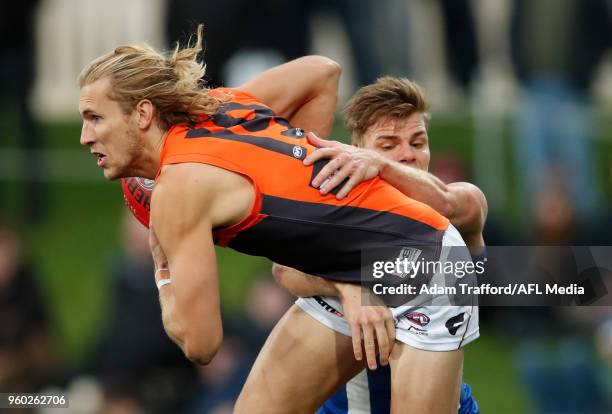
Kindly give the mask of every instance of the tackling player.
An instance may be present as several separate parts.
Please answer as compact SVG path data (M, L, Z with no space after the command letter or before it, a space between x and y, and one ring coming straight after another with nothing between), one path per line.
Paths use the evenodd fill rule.
M424 98L417 85L405 79L386 77L359 90L348 103L344 113L347 126L351 134L353 146L320 139L309 133L309 142L320 148L303 161L308 165L325 158L333 158L312 181L324 194L337 187L337 198L344 198L356 184L375 175L379 175L407 195L428 204L450 219L451 223L458 229L472 253L474 261L483 260L484 242L482 234L487 213L486 199L481 191L471 183L453 183L446 185L437 178L427 172L430 158L427 133L428 113ZM390 388L390 369L383 365L375 371L362 371L320 408L319 413L339 414L348 412L348 408L362 412L382 413L389 412ZM276 264L272 269L278 281L286 288L299 296L326 295L330 289L325 287L327 282ZM324 299L297 300L299 306L314 317L328 323L325 310L321 308ZM477 413L477 405L471 396L471 390L467 384L462 384L460 412ZM408 116L403 115L412 112L411 106L417 111ZM429 349L424 343L420 348ZM351 325L351 332L357 328ZM421 321L414 320L415 326Z

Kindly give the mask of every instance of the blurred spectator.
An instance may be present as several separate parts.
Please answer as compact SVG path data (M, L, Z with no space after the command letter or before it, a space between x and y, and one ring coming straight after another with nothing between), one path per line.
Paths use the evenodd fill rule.
M250 289L245 308L245 314L242 320L234 321L231 329L238 333L251 350L252 355L256 356L263 345L272 329L293 303L293 297L285 290L276 284L273 278L269 275L265 275L255 280ZM250 329L243 329L246 325Z
M223 76L223 67L235 53L242 49L270 49L280 52L285 61L307 54L308 33L306 1L294 1L270 0L263 2L256 2L245 0L206 1L192 0L169 0L168 5L168 16L167 25L168 37L173 43L177 40L185 41L187 36L195 32L194 27L199 23L204 23L206 44L204 58L206 65L206 78L212 86L219 86L227 83Z
M431 161L430 172L445 183L460 182L469 181L466 169L462 161L454 153L438 152L432 157Z
M215 414L231 413L235 402L255 360L260 350L276 323L292 304L292 298L285 290L278 286L270 276L266 275L255 279L249 291L244 314L235 315L224 322L225 336L223 344L216 356L208 366L200 367L201 389L200 395L193 403L188 413L198 414L202 413Z
M300 0L289 2L274 0L263 2L254 2L246 0L226 0L222 2L187 0L170 0L168 7L168 38L173 40L180 39L191 33L198 22L204 22L206 43L204 59L207 64L207 79L213 87L229 82L224 72L224 66L236 54L246 53L246 56L253 56L248 51L255 51L263 57L274 56L268 67L313 52L310 43L311 37L309 21L315 11L330 12L337 14L347 33L355 63L358 84L362 85L374 82L381 75L407 76L411 74L408 43L409 31L406 22L409 12L409 3L403 0ZM280 62L273 52L280 53Z
M29 94L34 78L34 14L37 8L38 0L24 0L3 5L0 15L0 35L3 40L0 44L0 56L2 63L0 67L0 108L4 108L2 112L14 115L17 122L16 128L5 130L5 134L15 135L25 151L24 163L21 167L25 178L26 217L29 223L41 219L44 211L44 188L41 184L40 180L43 170L38 152L42 142L41 132L34 119L28 102Z
M251 349L242 341L231 334L226 333L221 347L209 365L198 367L200 378L200 384L201 390L187 411L188 414L217 414L226 413L231 414L234 404L247 377L254 360L252 351L259 351L259 348Z
M112 303L107 307L110 311L109 319L93 357L95 374L100 378L105 394L105 413L162 413L177 412L192 398L197 378L195 366L185 358L182 352L167 336L163 328L157 290L153 277L153 265L148 245L148 231L126 209L123 219L123 251L112 267Z
M602 318L603 322L597 328L595 336L597 352L601 362L599 371L600 379L604 389L604 393L607 397L607 403L609 408L612 409L612 311L608 311L607 318Z
M610 361L610 351L611 347L610 324L612 313L608 307L562 307L555 310L553 328L538 334L533 332L523 338L515 354L517 366L522 379L536 407L536 413L603 413L612 411L611 391L612 365ZM608 289L612 288L611 273L605 275Z
M48 314L43 297L38 287L36 278L21 254L19 241L16 236L5 224L0 221L0 389L4 392L36 392L49 380L57 361L50 334L51 329L49 325Z
M475 19L472 12L471 3L467 0L440 0L443 21L447 60L451 76L455 82L463 88L468 90L477 67L478 61L476 37Z
M597 373L597 356L591 343L594 331L602 318L601 307L577 307L570 305L563 307L525 307L514 310L509 322L519 340L515 352L515 364L538 413L597 413L610 412L606 404L603 384ZM579 259L570 247L565 248L560 246L574 246L577 239L577 223L567 190L563 183L562 176L553 173L551 180L534 197L534 227L533 240L537 246L559 246L544 252L537 257L545 261L539 264L549 271L538 276L551 279L541 279L540 282L559 283L566 285L577 280L561 280L568 276L576 276L572 269L580 271ZM603 274L603 278L609 278L609 274ZM604 311L604 316L610 311Z
M410 62L409 49L409 28L406 23L410 12L410 2L403 0L319 0L319 6L326 10L332 10L338 14L346 30L355 62L358 87L375 82L381 75L410 77L413 72Z
M575 213L572 208L571 201L569 197L568 191L565 187L560 175L550 175L558 178L555 180L551 180L536 193L533 195L534 203L534 218L532 239L534 240L536 245L561 246L570 246L575 244L577 231Z
M608 0L541 0L537 1L515 0L512 21L511 38L513 59L521 88L521 97L517 111L517 139L516 152L522 197L528 212L532 212L534 195L545 187L545 182L553 174L559 174L567 184L573 210L583 219L591 216L596 212L600 198L600 188L593 169L592 139L595 121L591 114L588 92L603 55L610 43L610 13Z

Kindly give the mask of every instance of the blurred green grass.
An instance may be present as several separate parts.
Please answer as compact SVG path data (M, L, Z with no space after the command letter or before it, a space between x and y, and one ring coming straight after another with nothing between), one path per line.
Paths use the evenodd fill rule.
M90 182L54 182L44 185L47 196L44 222L34 225L25 219L23 181L0 181L0 213L18 227L24 240L26 255L31 258L40 276L40 281L50 305L56 341L67 364L76 367L85 362L91 346L105 319L109 301L109 261L120 248L119 224L123 206L119 183L108 183L101 177ZM528 403L524 402L523 391L512 369L512 345L494 337L486 325L481 330L481 338L466 349L465 378L473 387L483 412L508 413L528 412ZM225 249L218 249L221 292L224 312L236 312L244 302L248 286L256 275L269 271L269 262L264 259L247 257ZM468 116L458 116L435 119L430 128L431 147L434 154L445 152L455 154L467 168L472 151L473 126ZM79 123L44 124L42 128L46 148L78 151ZM612 149L612 128L606 128L604 140L599 141L598 160L600 177L604 180L609 179ZM345 138L349 136L338 121L330 135L333 138ZM0 146L14 146L16 141L12 138L3 142ZM92 160L91 169L96 168Z

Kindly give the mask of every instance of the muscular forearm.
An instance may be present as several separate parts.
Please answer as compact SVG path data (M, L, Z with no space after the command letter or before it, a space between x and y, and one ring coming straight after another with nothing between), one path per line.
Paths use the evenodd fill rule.
M280 265L274 263L272 272L277 282L295 296L302 297L307 297L319 295L332 296L338 296L338 283L318 277L306 274L295 269Z
M381 177L403 193L430 206L441 214L451 219L454 213L452 204L449 200L449 190L447 185L432 174L424 171L386 159L380 172Z
M165 330L170 339L178 345L188 359L195 363L205 365L210 362L218 350L222 340L222 329L220 321L215 315L211 316L206 311L196 311L190 315L185 309L194 310L194 307L185 308L181 311L174 286L170 285L161 286L159 297L162 314L162 322ZM199 316L202 315L207 315L208 319L203 321ZM192 316L198 315L195 320Z
M387 160L380 172L380 176L403 193L430 206L448 219L461 233L468 246L484 246L482 232L487 214L487 204L485 196L480 189L472 184L465 182L446 184L430 173L392 161Z
M175 305L175 299L173 294L171 285L161 286L159 297L162 315L162 320L164 329L169 337L174 342L185 352L183 336L184 331L174 315Z

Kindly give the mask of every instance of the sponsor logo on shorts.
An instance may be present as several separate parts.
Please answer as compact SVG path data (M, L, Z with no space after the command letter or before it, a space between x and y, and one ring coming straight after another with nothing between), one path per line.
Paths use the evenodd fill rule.
M341 312L337 310L332 306L320 297L315 295L314 299L328 312L340 317L344 317L344 316Z
M446 321L445 325L451 335L455 335L460 327L463 325L465 318L465 313L461 313L451 318Z
M429 335L425 327L429 324L431 320L429 316L420 312L411 311L403 315L408 321L410 324L407 329L407 331L415 335L420 336L427 336Z
M416 327L412 325L410 325L407 330L409 332L415 335L420 336L427 336L429 335L427 331L425 329L421 329Z
M412 323L417 325L421 327L423 327L429 324L430 322L430 318L426 315L422 313L418 312L411 312L405 315L408 320Z

